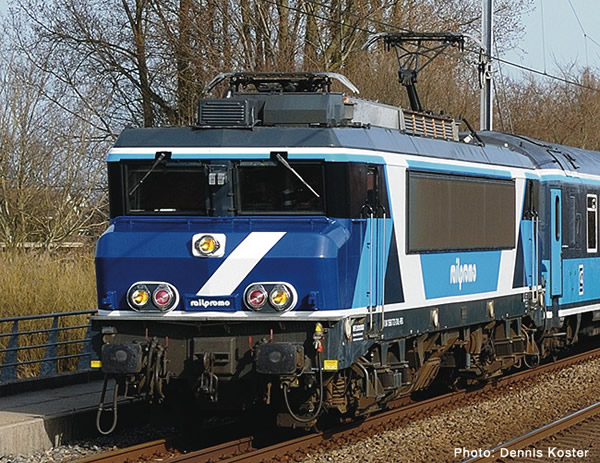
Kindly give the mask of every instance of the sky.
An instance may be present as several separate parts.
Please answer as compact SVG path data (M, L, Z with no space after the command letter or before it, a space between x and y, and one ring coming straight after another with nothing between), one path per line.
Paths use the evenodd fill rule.
M560 69L574 63L578 67L590 66L600 70L600 15L600 0L534 0L532 11L522 18L525 31L525 36L518 47L500 57L504 59L549 74L560 74ZM504 65L501 70L514 77L520 76L520 71L513 67ZM7 7L7 0L0 0L0 13L5 14Z
M534 0L534 10L522 18L525 30L525 36L518 47L501 57L507 60L549 74L560 74L560 70L572 64L579 68L587 66L600 70L600 16L600 0ZM518 75L519 71L509 66L503 66L513 76Z

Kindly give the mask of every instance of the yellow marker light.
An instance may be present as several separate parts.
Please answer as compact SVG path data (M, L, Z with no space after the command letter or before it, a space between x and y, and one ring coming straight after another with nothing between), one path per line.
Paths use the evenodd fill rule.
M95 369L103 367L102 366L102 364L100 360L94 360L90 361L90 367Z
M213 237L209 235L205 235L198 240L195 245L198 252L205 256L209 256L215 253L219 249L220 245L218 241Z
M276 310L281 311L285 309L291 305L292 299L290 291L283 285L276 285L271 291L269 296L269 300L271 304Z
M274 292L272 297L273 301L276 305L283 305L287 302L288 298L288 294L284 291L282 290L278 290Z
M131 297L132 303L137 306L141 307L147 304L149 300L149 292L143 289L138 289L133 292L133 293Z

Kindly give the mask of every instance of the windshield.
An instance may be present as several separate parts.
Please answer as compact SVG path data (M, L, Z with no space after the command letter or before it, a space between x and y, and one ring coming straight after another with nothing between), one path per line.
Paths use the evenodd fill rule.
M210 161L184 164L178 161L169 161L157 165L152 171L152 163L125 165L126 180L122 193L125 197L126 213L130 215L189 215L212 216L236 215L325 215L324 188L324 166L322 162L290 162L293 171L279 162L267 161L246 162L234 161L221 161L219 165Z
M281 164L271 165L240 165L238 171L240 214L284 214L288 213L301 214L325 214L324 208L323 193L324 189L323 168L322 164L309 164L291 163L292 167L307 184L302 182L294 173ZM316 196L306 184L310 185L320 196Z
M184 168L164 167L157 168L144 179L143 183L139 183L149 170L149 166L129 168L128 175L128 191L126 200L129 214L139 214L143 215L161 213L167 214L196 215L207 215L207 208L206 176L203 168L193 167ZM132 185L138 187L133 191Z

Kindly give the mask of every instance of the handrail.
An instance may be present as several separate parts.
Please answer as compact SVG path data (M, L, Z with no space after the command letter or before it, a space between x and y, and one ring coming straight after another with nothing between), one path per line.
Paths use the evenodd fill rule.
M95 314L98 310L85 310L81 311L76 311L62 312L46 314L39 314L22 316L14 317L0 318L0 323L18 321L22 321L38 319L52 318L56 316L65 316L63 317L89 314L90 315Z
M78 323L72 326L59 326L59 321L69 317L95 314L97 310L81 310L79 311L50 313L12 317L0 318L0 325L7 323L12 324L9 332L0 332L0 339L9 338L0 347L0 384L23 380L19 367L29 365L41 364L37 377L56 377L74 370L81 372L90 371L90 359L92 355L91 344L92 335L90 323L84 324ZM52 327L35 330L29 326L23 332L19 329L23 322L27 322L47 319L52 319ZM58 334L81 329L85 329L86 333L83 339L80 335L62 340L58 339ZM19 353L31 351L35 349L44 349L43 358L19 358ZM59 361L62 360L79 358L77 366L73 366L66 371L59 371ZM81 343L81 348L76 352L58 353L59 346L70 346ZM25 336L40 335L45 336L46 340L43 344L39 339L31 340L28 345L24 342Z

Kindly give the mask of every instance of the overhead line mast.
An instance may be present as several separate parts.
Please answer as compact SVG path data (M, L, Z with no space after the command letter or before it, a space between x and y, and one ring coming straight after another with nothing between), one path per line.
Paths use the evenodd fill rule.
M493 130L493 119L492 96L493 85L492 72L492 54L493 32L493 0L482 0L482 45L479 67L480 84L481 88L480 113L480 130Z

